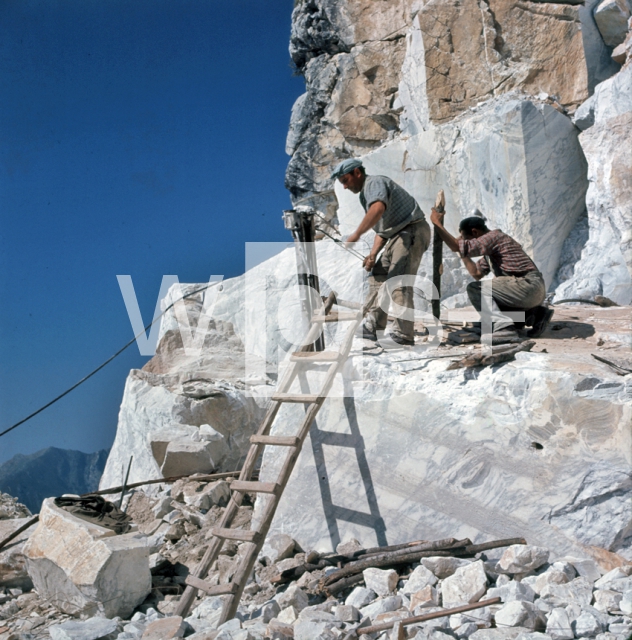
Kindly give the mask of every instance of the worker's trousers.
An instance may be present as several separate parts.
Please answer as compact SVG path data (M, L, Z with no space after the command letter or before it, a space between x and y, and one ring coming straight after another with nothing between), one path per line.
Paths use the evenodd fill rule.
M512 325L515 321L524 322L517 317L507 316L502 312L527 311L539 305L544 301L546 293L546 287L540 271L532 271L521 277L509 276L498 276L489 281L479 281L468 283L467 292L471 302L477 311L488 314L489 321L493 323L494 331ZM486 282L490 286L491 304L485 302L482 288Z
M365 320L365 326L371 331L384 331L387 323L390 300L396 305L393 315L397 316L394 322L393 333L407 339L414 340L414 308L412 283L406 286L395 286L390 292L387 284L388 280L401 276L416 276L422 256L429 246L431 234L429 226L425 219L410 224L388 240L369 277L370 294L379 289L379 293ZM402 314L402 308L409 310Z

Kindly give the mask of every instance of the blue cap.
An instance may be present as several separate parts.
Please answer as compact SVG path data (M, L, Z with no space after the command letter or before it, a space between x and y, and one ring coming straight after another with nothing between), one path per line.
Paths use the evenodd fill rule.
M342 161L335 167L330 176L334 180L352 171L356 168L363 167L362 161L354 158L350 158Z

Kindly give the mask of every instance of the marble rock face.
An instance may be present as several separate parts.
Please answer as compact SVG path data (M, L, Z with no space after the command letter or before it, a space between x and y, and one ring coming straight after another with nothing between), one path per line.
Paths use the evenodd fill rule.
M130 454L134 455L129 481L134 482L189 473L232 470L249 444L249 438L257 426L262 412L252 398L246 398L243 391L227 380L216 380L214 372L207 369L193 386L190 380L200 374L196 372L185 374L157 374L144 370L132 370L129 374L119 414L117 433L100 484L101 489L121 485L121 469L127 467Z
M117 433L100 482L101 489L122 485L122 469L127 469L130 455L134 455L129 481L134 482L187 473L233 470L249 445L249 438L258 425L262 411L254 400L244 395L244 347L233 326L211 315L221 284L174 285L162 303L163 310L184 296L183 305L170 308L161 319L158 347L154 356L141 370L132 370L128 377L119 413Z
M620 304L629 304L632 300L632 178L632 146L630 142L630 132L632 125L632 65L627 65L616 75L598 86L589 106L594 124L581 133L579 138L588 163L588 177L589 183L586 200L588 214L587 227L578 261L569 270L568 277L556 290L556 299L575 297L592 299L596 295L606 296Z
M611 66L603 56L588 57L592 48L604 49L598 34L594 33L592 16L584 8L567 4L526 4L512 0L493 0L481 6L475 0L457 1L432 0L422 4L418 16L424 39L428 97L433 121L443 121L451 118L483 99L517 89L533 96L543 93L555 95L563 106L574 109L590 95L592 76L604 79L602 65Z
M368 2L361 0L311 0L295 5L290 53L306 81L306 91L293 108L287 143L290 159L285 182L295 201L307 195L311 200L331 191L330 168L343 157L362 156L371 172L382 172L405 184L428 214L438 189L446 190L448 226L454 230L459 219L478 207L493 224L515 237L535 261L558 300L567 297L591 298L600 294L626 305L632 298L627 257L630 197L626 192L628 124L623 113L629 111L630 99L623 90L608 91L623 84L629 65L623 69L611 59L611 35L618 41L625 35L628 0L591 0L585 3L554 3L495 0L482 4L473 1L415 0ZM455 256L445 256L445 303L449 308L467 303L462 290L467 277ZM578 110L575 124L582 129L591 128L596 113L601 123L578 144L577 131L567 116ZM349 200L339 194L342 218L359 219L348 215ZM431 263L427 255L419 274L427 274ZM618 109L621 122L604 123ZM521 104L513 116L506 99ZM587 173L586 158L594 159Z
M388 175L409 191L428 215L439 188L446 192L447 226L455 231L459 221L477 207L485 215L491 228L500 228L518 240L540 268L548 285L554 281L564 241L585 211L586 165L573 123L548 102L528 99L522 94L500 92L486 96L484 103L459 111L460 116L438 125L433 117L425 46L428 38L421 14L415 18L407 31L399 81L393 104L399 115L399 135L385 138L377 150L370 151L371 145L365 142L361 148L345 146L345 155L356 154L362 156L368 172ZM303 144L309 147L306 157L319 158L315 145L322 143L329 157L322 159L324 173L310 185L304 173L299 192L330 190L332 186L327 171L340 157L328 132L305 135ZM445 266L442 287L447 306L464 304L464 286L468 276L455 255L445 252ZM340 204L338 215L341 233L351 233L361 218L362 212L356 196L343 191L337 183L334 187ZM353 89L347 96L346 85L338 83L329 108L358 102ZM291 150L301 137L296 135L298 123L305 120L293 118L290 128ZM426 253L418 275L426 278L431 271L431 257ZM288 172L299 165L309 171L305 159L299 161L300 151L295 151ZM322 55L307 62L307 69L326 62ZM578 11L575 7L556 5L562 11ZM354 119L365 128L370 118ZM329 120L325 118L314 125L322 129Z
M277 510L271 531L290 534L304 549L333 550L341 539L355 537L367 546L452 536L482 540L520 536L560 554L577 553L587 545L629 555L629 497L632 485L629 469L629 400L624 382L611 380L622 392L606 401L597 394L573 391L583 388L580 360L524 353L498 370L486 369L475 375L445 370L445 364L431 362L420 371L393 377L392 364L377 357L361 362L352 357L349 367L358 377L345 383L348 397L331 397L324 403ZM286 409L274 428L277 435L292 435L302 415L299 407ZM280 464L271 453L265 453L261 476L264 481L274 481ZM255 505L255 520L266 502L263 497ZM321 500L314 500L314 484L320 486ZM309 505L297 518L295 504ZM540 451L533 448L534 440L544 446Z
M149 569L149 553L143 537L135 533L116 535L113 531L80 519L61 509L49 498L42 504L39 523L24 548L29 574L38 593L63 612L73 615L102 616L110 618L117 616L125 617L130 615L134 608L144 600L151 588L151 575Z
M359 342L320 412L281 500L270 532L290 535L303 549L334 550L341 542L355 538L365 547L424 539L455 537L483 541L495 538L525 537L530 544L547 548L558 555L586 556L585 545L630 555L629 498L632 487L629 453L630 390L628 381L593 360L573 354L522 353L506 365L476 371L447 369L449 360L399 362L401 351L366 357ZM296 282L294 249L285 249L237 278L225 281L213 311L215 322L230 323L248 355L240 373L246 389L227 392L226 398L190 399L165 386L166 372L152 386L149 371L131 373L117 436L121 453L107 484L120 482L120 469L131 450L148 464L138 479L150 471L160 474L147 439L147 432L171 424L175 413L188 426L208 424L234 441L240 436L245 443L259 422L253 417L276 387L261 380L282 372L283 363L304 333ZM359 261L329 240L315 243L323 294L332 288L345 300L359 300L364 284ZM273 433L293 436L304 415L303 406L283 405ZM261 481L275 481L282 458L271 449L264 454ZM345 327L327 326L327 346L340 342ZM461 561L453 561L440 572L444 577L454 572ZM322 373L306 379L309 389L315 391ZM167 313L163 324L167 331L174 319ZM258 515L265 503L258 500L255 509ZM305 505L297 517L296 504ZM423 565L434 571L429 558ZM343 215L340 226L350 223Z
M585 209L586 165L572 122L550 106L507 96L491 101L454 121L388 144L363 158L368 174L387 174L410 192L428 216L439 189L444 189L446 197L446 226L455 233L460 219L468 216L475 207L482 211L490 228L500 228L517 240L534 260L549 285L553 281L564 241ZM469 278L456 255L446 251L442 295L448 297L462 293ZM335 185L340 205L339 215L341 233L351 233L363 212L355 196ZM431 255L427 251L418 274L428 277L432 274Z

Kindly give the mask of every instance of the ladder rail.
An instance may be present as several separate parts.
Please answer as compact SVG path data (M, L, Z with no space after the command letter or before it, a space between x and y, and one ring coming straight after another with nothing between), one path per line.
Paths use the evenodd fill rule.
M220 624L234 617L248 578L252 571L257 557L262 547L273 520L279 502L292 473L312 424L331 389L336 375L343 367L349 355L356 330L375 299L377 292L373 292L355 319L351 321L339 351L340 357L329 365L322 388L314 401L309 402L297 438L297 445L288 447L285 460L276 482L279 488L276 492L268 494L259 528L252 542L246 541L241 545L246 547L243 558L232 579L232 592L228 594L223 606ZM178 604L175 615L186 617L205 578L215 562L226 538L213 536L207 550L195 569L192 582L199 586L188 584ZM251 444L239 477L240 482L249 482L262 449L270 444L255 441ZM243 500L244 490L233 490L217 529L229 529ZM273 399L255 436L268 436L283 401ZM277 394L288 392L303 363L300 358L291 362L277 388ZM322 324L314 320L298 352L310 351L315 340L322 331ZM325 309L329 312L334 303L335 294L329 294ZM310 361L305 357L305 364Z
M224 602L220 624L234 617L236 613L246 582L252 571L258 555L264 543L274 518L280 500L290 478L303 446L312 425L333 384L335 377L346 361L350 352L356 331L366 312L365 310L348 328L340 350L341 358L329 366L325 379L317 400L309 405L301 427L297 436L300 442L299 446L288 450L283 466L277 477L277 483L280 488L278 493L268 496L266 502L259 526L260 537L258 543L252 542L252 548L244 554L243 559L233 577L238 586L234 593L228 596Z

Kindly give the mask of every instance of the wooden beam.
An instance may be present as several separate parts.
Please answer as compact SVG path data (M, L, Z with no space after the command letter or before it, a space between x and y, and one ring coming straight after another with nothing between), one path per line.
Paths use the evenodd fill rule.
M258 444L278 446L288 446L293 447L297 446L301 443L298 438L294 436L270 436L252 435L249 441L253 444Z
M205 591L208 595L213 596L232 594L236 592L238 587L237 583L232 583L221 585L211 585L205 581L192 575L188 575L185 579L186 584L200 590Z
M260 536L259 532L255 530L256 531L238 529L222 528L216 528L212 530L212 534L217 538L235 540L246 542L256 542L259 540Z
M279 487L277 483L256 482L236 480L231 483L230 487L232 491L249 492L271 494L277 494Z

